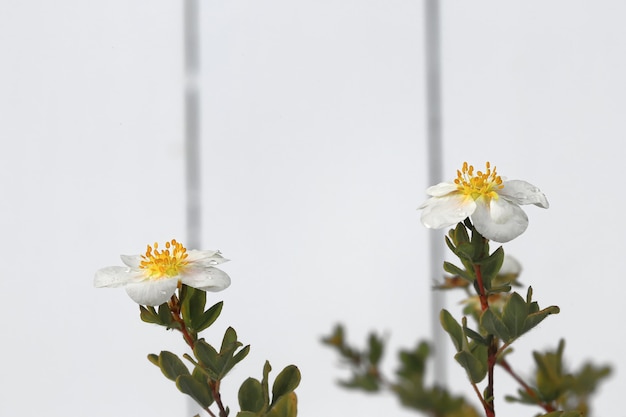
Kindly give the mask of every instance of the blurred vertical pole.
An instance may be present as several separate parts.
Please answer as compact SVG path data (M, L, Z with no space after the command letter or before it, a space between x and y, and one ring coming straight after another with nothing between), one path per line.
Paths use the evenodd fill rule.
M200 107L199 74L200 63L199 52L199 27L198 12L199 7L198 0L183 0L184 60L184 118L185 152L186 209L186 239L187 247L193 249L201 249L201 202L200 147ZM186 415L194 415L199 412L199 408L191 398L185 396L187 400L187 410Z
M441 92L440 27L439 0L425 0L424 18L425 22L425 45L426 85L427 137L428 173L428 184L433 185L442 181L442 125ZM439 313L444 305L444 291L433 290L431 300L431 327L434 349L434 367L433 372L436 382L443 385L446 381L446 339L439 321ZM429 276L432 281L441 282L444 254L444 236L442 230L429 230L430 261Z
M201 203L200 158L200 116L199 69L200 65L199 52L199 43L198 0L184 0L184 75L185 79L184 104L185 154L186 208L186 241L189 248L199 249L201 245L200 239L201 233Z

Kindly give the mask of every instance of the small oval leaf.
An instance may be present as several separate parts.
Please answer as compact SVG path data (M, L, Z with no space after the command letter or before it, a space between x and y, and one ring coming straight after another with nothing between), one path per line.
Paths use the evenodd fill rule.
M190 375L182 375L176 379L176 385L179 390L193 398L194 400L204 408L208 408L212 404L214 400L208 385L201 383L197 379Z
M190 375L189 371L182 361L174 353L167 351L162 351L158 357L158 365L165 376L170 380L174 381L181 375Z
M262 411L265 405L263 395L263 391L261 382L253 378L247 378L242 384L238 393L238 399L240 407L242 411L248 411L258 413Z
M278 398L286 394L295 390L299 384L301 380L301 374L298 368L294 365L289 365L282 370L278 375L275 380L272 389L272 403L277 403Z

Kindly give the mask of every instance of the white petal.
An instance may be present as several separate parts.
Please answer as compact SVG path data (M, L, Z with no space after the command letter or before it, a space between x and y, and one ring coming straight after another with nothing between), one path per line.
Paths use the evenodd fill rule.
M128 266L132 268L139 268L140 263L142 259L140 255L120 255L120 257L123 263Z
M461 194L457 193L439 197L433 197L429 199L419 208L424 210L421 215L421 220L425 227L437 229L444 228L459 223L471 215L476 208L476 204L472 198Z
M216 250L212 251L206 250L189 250L188 253L188 261L195 263L199 263L206 266L211 266L220 264L229 261L223 257L220 252Z
M549 208L549 203L545 195L535 186L525 181L519 180L512 180L503 182L504 188L498 191L498 194L504 197L508 200L521 205L533 204L543 208Z
M102 268L96 272L94 280L94 286L98 288L106 287L113 288L123 286L127 284L133 280L133 273L131 269L127 267L117 266L112 266L110 267Z
M477 231L487 239L502 243L507 242L522 234L526 229L528 225L528 219L525 213L519 206L504 199L503 197L497 200L493 199L488 207L481 198L478 200L476 209L472 215L471 219Z
M456 184L443 182L436 185L430 187L425 191L428 195L436 197L440 197L448 194L458 190Z
M141 282L128 284L125 288L129 296L137 303L141 305L152 306L157 306L169 300L176 290L178 282L178 278L161 278L163 279L149 280L145 280Z
M223 271L219 269L211 267L203 267L199 268L193 268L189 270L183 275L181 277L181 282L186 285L205 291L217 292L223 290L229 286L231 282L230 277Z
M217 250L197 250L193 249L187 251L188 257L187 259L190 261L194 261L199 259L208 258L213 257L211 256L219 255L219 251Z

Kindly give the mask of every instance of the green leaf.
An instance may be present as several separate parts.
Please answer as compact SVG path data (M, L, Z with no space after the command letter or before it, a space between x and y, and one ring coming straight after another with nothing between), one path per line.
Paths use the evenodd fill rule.
M206 311L196 320L194 320L193 327L198 333L206 329L212 325L220 315L223 306L223 302L218 302Z
M171 352L167 351L162 351L158 357L158 365L165 376L172 381L176 381L177 378L182 375L190 375L189 371L182 361L180 360L178 356Z
M488 346L489 342L481 335L475 331L467 327L464 322L463 330L464 334L476 342L483 345Z
M476 229L472 227L472 233L470 241L473 248L473 256L472 258L476 264L477 263L484 259L489 253L489 247L488 240L483 237Z
M344 338L345 339L343 326L341 324L337 324L334 329L331 335L326 337L322 338L322 343L328 345L335 347L341 347L345 345Z
M474 261L474 258L476 254L475 250L475 246L470 243L463 243L456 246L455 254L460 258L463 258L470 261Z
M487 373L487 366L480 360L473 355L468 351L464 350L459 352L455 355L455 358L460 365L465 369L470 379L474 383L478 383L484 379Z
M551 412L547 414L544 414L538 417L582 417L584 414L580 411L575 410L577 411L557 411Z
M154 354L148 354L147 357L149 361L158 367L160 367L159 364L159 359L158 355Z
M196 348L194 352L202 361L215 375L214 379L221 379L240 361L249 353L249 345L245 347L235 354L236 349L242 345L241 342L237 341L237 336L235 330L230 326L225 333L219 353L217 353L213 347L202 340L196 344Z
M232 357L232 366L236 365L238 363L245 358L248 354L250 350L250 345L247 345L244 347Z
M548 315L557 314L560 312L560 308L557 306L551 306L532 314L528 315L524 324L524 333L536 326L548 316Z
M158 313L157 313L162 325L165 325L169 327L172 323L173 319L172 318L171 311L167 303L164 303L158 306Z
M289 394L282 396L266 415L266 417L297 417L297 397L294 392L290 392Z
M529 314L533 314L534 313L539 312L540 308L538 303L533 301L529 305Z
M218 354L214 347L205 342L203 339L197 341L193 350L196 357L200 361L203 366L209 373L213 379L219 379L220 368L218 360L219 359Z
M472 283L474 279L472 275L466 270L464 270L449 262L445 261L444 260L443 268L445 271L456 276L459 276Z
M506 284L508 285L497 286L495 287L491 287L488 292L488 296L490 294L502 293L503 292L507 293L511 291L512 288L511 285Z
M205 369L204 369L200 366L195 366L192 372L192 377L198 381L203 384L208 384L209 380L213 379Z
M444 240L449 249L455 254L456 254L456 249L450 237L446 236L445 236ZM450 234L452 238L453 231L451 229L449 233Z
M185 296L182 302L181 311L185 324L195 330L194 322L196 322L202 316L206 302L206 292L189 286L185 286Z
M272 368L271 367L270 363L266 359L266 361L263 368L263 375L261 383L263 392L263 396L265 407L269 407L270 402L269 395L269 374Z
M505 342L509 342L513 339L507 327L503 322L499 316L490 308L482 312L480 319L480 324L488 333L496 336Z
M453 237L456 244L469 242L470 239L465 226L462 222L459 222L455 228L453 233Z
M492 282L496 277L501 268L503 262L504 256L504 251L501 246L489 256L485 259L480 262L482 275L485 287L489 290L492 286Z
M200 382L197 379L190 375L182 375L177 378L176 383L177 388L182 392L188 395L204 408L208 408L212 404L214 400L208 385Z
M455 347L457 352L462 350L465 342L463 331L461 326L447 310L442 309L440 316L440 321L443 328L450 336Z
M237 346L237 333L232 327L228 327L225 333L220 350L220 354L223 354L229 351L234 351Z
M555 400L563 395L570 385L572 375L564 370L563 362L564 340L561 339L556 351L549 351L542 354L536 351L532 353L537 367L535 384L541 398L546 401L551 401Z
M239 404L242 411L248 411L258 413L264 409L265 405L263 395L263 391L261 383L257 380L253 378L247 378L242 384L239 390L238 395Z
M250 345L247 345L238 352L233 356L231 352L226 355L220 354L219 358L220 358L219 364L220 368L220 372L219 376L221 380L236 364L245 358L248 354L250 349Z
M249 411L241 411L237 413L236 417L260 417L259 414Z
M299 384L301 380L301 375L299 369L294 365L289 365L282 370L275 379L272 390L272 403L276 403L279 397L283 396L295 390Z
M383 352L384 345L382 340L373 333L370 334L368 343L369 345L369 360L372 365L376 365L380 362Z
M380 381L376 376L369 373L359 374L355 373L350 380L346 381L339 381L339 385L345 388L354 389L359 389L363 390L367 392L377 392L380 388Z
M162 325L161 319L160 319L155 310L154 307L148 306L150 307L145 307L140 305L140 319L143 321L148 323Z
M512 338L516 338L520 336L525 332L524 325L526 319L528 315L528 306L522 297L516 292L515 292L510 295L503 308L502 315L502 320L507 327L510 333Z

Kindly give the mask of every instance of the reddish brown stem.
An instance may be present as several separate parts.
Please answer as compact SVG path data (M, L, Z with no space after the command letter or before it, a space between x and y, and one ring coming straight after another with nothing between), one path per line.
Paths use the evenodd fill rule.
M210 381L210 387L215 401L218 406L219 410L219 417L228 417L228 415L225 409L221 400L220 387L220 380L216 380L218 381Z
M494 337L488 348L488 357L487 361L488 367L488 381L485 393L483 404L485 411L487 417L495 417L494 398L494 370L497 358L498 344L497 339ZM474 268L481 306L481 310L484 312L489 308L488 299L485 288L480 265L478 264L474 264Z
M474 268L479 293L479 297L481 304L481 310L484 311L488 309L488 298L484 286L481 269L480 265L476 264L475 263Z
M183 319L180 314L180 306L179 301L176 295L172 295L171 299L168 303L171 313L172 318L175 322L179 324L179 329L181 332L185 341L189 346L193 350L195 346L195 339L189 332Z
M471 384L485 411L485 412L488 416L488 412L489 406L486 402L479 390L477 385L473 382L471 382Z
M181 316L181 310L179 300L177 296L174 294L168 304L171 312L172 318L179 325L179 329L182 334L185 341L193 351L195 346L196 338L191 334L187 328L183 318ZM214 400L218 407L219 411L219 417L229 417L221 400L220 387L220 380L215 380L209 379L208 383ZM213 417L218 417L207 407L203 409Z
M494 396L494 370L496 362L497 356L496 357L497 349L497 339L493 338L491 343L488 349L488 383L485 394L486 397L486 401L489 406L486 411L488 417L495 417Z
M520 384L528 395L535 400L537 404L541 407L547 412L552 412L557 410L550 404L543 402L537 395L535 391L523 380L522 380L520 376L516 374L507 361L503 359L499 363L500 366Z

